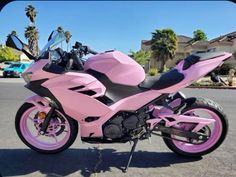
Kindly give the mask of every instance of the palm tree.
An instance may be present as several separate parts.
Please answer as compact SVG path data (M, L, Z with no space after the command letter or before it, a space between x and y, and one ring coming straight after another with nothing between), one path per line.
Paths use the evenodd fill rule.
M67 46L67 51L68 51L70 39L72 36L70 32L68 31L66 31L65 34Z
M35 56L39 55L38 54L38 43L39 33L36 27L34 26L29 26L25 28L25 37L28 41L29 47L30 52Z
M14 29L10 34L10 35L17 36L17 33Z
M37 12L33 6L32 5L28 5L25 9L26 13L26 15L34 25L35 27L35 21L37 13Z
M25 37L28 41L28 44L30 52L35 56L37 56L39 53L38 42L39 34L38 30L35 25L35 21L37 13L37 12L33 6L32 5L28 5L25 9L26 13L26 15L30 20L31 24L27 27L26 26L25 33Z
M62 27L60 25L57 29L57 30L59 33L63 33L64 31Z
M156 30L156 31L152 33L151 46L152 53L154 58L160 62L159 71L162 72L164 71L165 64L168 59L173 59L173 56L174 58L177 47L177 37L175 33L172 29L163 29L161 30Z

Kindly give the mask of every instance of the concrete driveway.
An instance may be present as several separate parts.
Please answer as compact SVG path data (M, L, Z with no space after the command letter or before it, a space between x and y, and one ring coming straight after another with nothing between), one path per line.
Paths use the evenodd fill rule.
M0 81L0 161L0 173L4 176L46 176L50 177L67 176L107 176L120 177L124 176L139 177L211 177L236 177L236 116L236 91L232 90L214 90L192 89L185 89L184 92L187 96L198 96L210 98L220 103L224 108L228 116L230 128L227 139L219 149L212 153L201 158L196 159L180 157L171 152L164 144L161 138L157 137L152 137L152 141L151 145L147 140L142 141L137 145L137 149L133 157L128 173L122 173L120 169L125 166L131 146L129 143L123 144L118 144L102 145L101 156L102 154L102 162L96 166L99 161L99 153L95 148L97 145L86 144L81 142L78 137L76 141L70 149L62 153L53 155L45 155L37 153L29 149L21 142L16 134L14 126L14 117L17 110L22 103L24 98L32 94L23 87L23 83L19 78L15 83L12 79L10 83L2 79ZM93 172L95 168L100 172L95 175Z

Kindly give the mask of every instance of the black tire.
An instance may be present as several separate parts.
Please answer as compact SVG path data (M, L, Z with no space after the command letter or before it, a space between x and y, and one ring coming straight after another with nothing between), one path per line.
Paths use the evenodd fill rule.
M74 142L77 136L78 132L78 122L75 120L66 116L65 117L67 120L69 124L71 132L70 130L70 136L67 142L61 147L57 149L52 150L48 150L40 149L34 146L27 141L22 134L20 127L20 121L24 112L33 107L34 107L34 105L29 103L24 103L19 109L16 115L15 120L15 125L16 131L21 140L23 141L25 145L26 145L30 148L40 153L49 154L53 154L61 152L69 148Z
M220 137L218 140L213 146L206 150L201 152L195 153L188 153L190 152L183 151L177 147L176 146L171 139L163 138L164 141L168 148L174 152L180 155L190 157L199 157L209 153L213 151L219 147L222 143L226 137L228 130L228 121L226 116L224 112L223 111L222 107L213 101L209 99L201 98L190 98L186 100L186 102L188 106L180 112L183 113L194 108L206 108L212 111L217 114L221 121L222 125L222 132ZM171 137L170 135L166 134L163 133L164 136Z
M3 71L3 78L6 78L7 76Z

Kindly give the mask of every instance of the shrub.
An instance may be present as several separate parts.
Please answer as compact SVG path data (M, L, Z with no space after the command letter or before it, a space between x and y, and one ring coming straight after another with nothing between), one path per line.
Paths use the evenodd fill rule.
M236 66L233 64L226 63L224 64L220 67L215 69L214 72L219 75L228 75L230 69L232 69L236 70Z
M162 72L166 72L170 70L170 68L168 68L165 64L164 66L164 71Z
M140 50L136 52L132 51L130 51L130 55L135 61L141 65L145 65L147 63L151 56L151 52L150 50L146 51L142 50Z
M3 47L5 48L1 48L0 51L0 62L7 61L15 61L19 60L19 57L16 55L14 53L11 48L7 47Z
M158 72L157 68L150 68L148 73L149 73L150 76L153 76L157 75Z

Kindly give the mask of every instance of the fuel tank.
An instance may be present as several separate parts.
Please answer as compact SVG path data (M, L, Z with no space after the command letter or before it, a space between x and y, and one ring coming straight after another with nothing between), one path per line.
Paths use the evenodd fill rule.
M94 70L103 74L107 76L111 82L118 84L132 86L136 86L140 84L145 78L145 74L144 70L141 65L140 65L134 60L128 56L119 51L111 51L107 52L101 53L91 57L85 62L84 67L85 71L88 70Z

